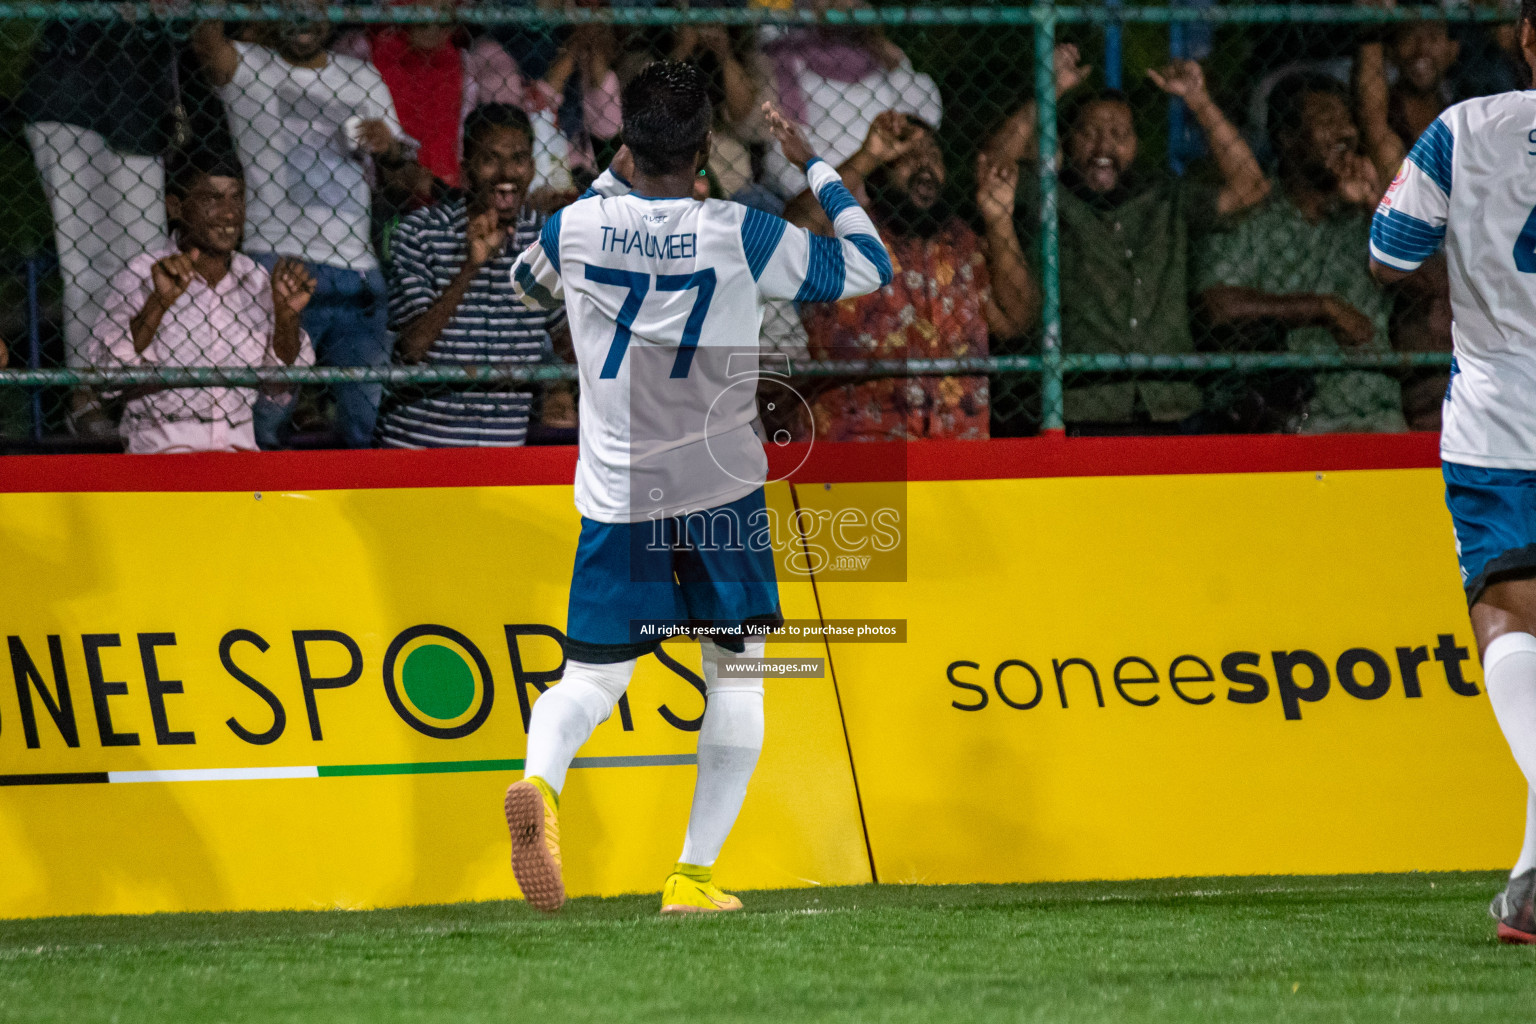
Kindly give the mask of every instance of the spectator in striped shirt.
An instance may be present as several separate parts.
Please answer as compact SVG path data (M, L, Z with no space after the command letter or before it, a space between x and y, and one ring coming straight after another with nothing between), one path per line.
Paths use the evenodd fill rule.
M566 337L563 311L534 312L516 300L510 272L516 256L539 237L545 217L525 200L534 171L531 126L526 113L508 104L487 104L476 108L465 120L463 170L464 192L408 215L394 234L390 282L390 319L397 333L396 360L409 364L536 363L552 351L551 331ZM404 390L397 392L379 427L379 443L392 447L518 446L525 443L534 395L505 387L458 391Z

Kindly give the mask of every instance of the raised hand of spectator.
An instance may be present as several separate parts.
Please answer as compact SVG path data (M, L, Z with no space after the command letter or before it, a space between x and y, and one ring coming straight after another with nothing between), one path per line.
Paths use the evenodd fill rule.
M803 167L816 155L807 142L800 127L787 119L772 102L765 102L762 107L769 130L780 145L785 159L795 166Z
M618 55L618 42L611 25L599 24L578 25L573 31L569 45L569 49L582 73L584 84L590 87L600 86L610 71Z
M732 52L730 36L724 25L715 24L701 26L697 31L697 48L702 48L712 53L722 62L734 59Z
M1207 93L1204 73L1198 62L1186 59L1174 61L1160 69L1148 69L1146 75L1162 91L1192 104L1207 98Z
M723 25L711 24L702 26L684 25L678 29L671 56L677 60L687 60L703 52L711 53L722 62L734 59L732 54L729 34Z
M191 48L198 58L210 83L216 87L222 87L232 80L239 63L239 54L225 34L224 22L220 21L204 21L194 25L191 34Z
M871 35L869 45L872 53L886 71L892 71L906 63L907 57L903 50L886 36L882 29L876 28Z
M1080 50L1074 43L1056 44L1053 54L1053 70L1057 96L1060 97L1083 83L1092 71L1093 66L1081 64Z
M292 257L281 257L271 271L271 287L274 315L271 345L273 352L283 364L294 365L302 349L302 333L300 315L307 306L316 288L316 282L302 262Z
M1147 69L1147 77L1162 91L1183 101L1205 135L1224 182L1217 200L1217 212L1224 217L1256 205L1269 194L1269 183L1251 149L1234 126L1208 94L1203 68L1197 61L1174 60L1160 69Z
M1338 178L1337 194L1344 202L1354 205L1374 207L1379 201L1384 190L1381 185L1375 165L1365 156L1355 153L1346 153L1337 160L1333 168Z
M1019 181L1019 167L1017 163L995 161L985 151L978 155L976 176L977 180L977 206L985 223L991 225L1006 221L1011 222L1015 207L1015 199Z
M1376 329L1372 320L1349 303L1334 296L1326 296L1323 301L1324 310L1329 322L1327 326L1337 342L1344 347L1355 348L1369 345L1375 337Z
M468 263L477 270L502 252L505 246L507 235L506 229L500 223L497 211L489 209L475 214L469 218L467 226L467 239Z
M1014 163L1037 156L1035 147L1038 116L1037 105L1033 99L1023 104L1003 122L983 147L997 163ZM1092 71L1092 65L1082 65L1080 51L1076 44L1062 43L1056 45L1053 52L1053 69L1056 93L1058 99L1083 83Z
M432 172L417 161L408 160L399 169L398 173L392 176L392 183L407 191L419 201L425 203L431 203L437 179Z
M1353 87L1356 119L1360 129L1365 151L1375 163L1379 175L1386 176L1395 171L1407 154L1403 142L1391 125L1390 108L1390 90L1383 41L1377 33L1362 36L1355 67ZM1394 0L1357 0L1358 6L1391 10L1396 6Z
M862 150L875 165L883 165L895 162L907 153L922 137L922 132L912 125L907 115L893 110L888 110L876 116L873 120L863 145Z
M700 49L701 41L699 29L695 25L688 24L680 26L677 30L671 56L672 60L688 60Z
M377 157L386 156L398 150L399 144L385 120L377 118L361 120L356 129L360 146L366 151Z
M150 267L155 300L162 310L168 310L185 292L192 282L196 273L195 262L200 254L195 248L187 252L178 252L157 261Z
M271 275L272 296L275 316L280 320L298 317L307 306L316 288L316 281L301 261L291 257L283 257L276 262Z

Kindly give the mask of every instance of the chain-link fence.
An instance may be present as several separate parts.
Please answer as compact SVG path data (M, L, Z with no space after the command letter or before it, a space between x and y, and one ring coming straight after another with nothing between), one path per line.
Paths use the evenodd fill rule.
M1021 436L1052 428L1087 434L1437 429L1452 348L1445 268L1434 264L1395 290L1375 285L1366 258L1371 211L1411 146L1450 102L1525 85L1511 9L1221 5L1195 0L1164 7L872 7L850 0L540 3L401 3L384 6L0 3L0 90L10 109L0 141L0 328L10 367L0 372L0 445L11 451L570 443L576 434L576 383L564 317L518 306L507 271L550 213L575 199L620 147L619 91L650 60L696 60L711 80L715 148L695 194L736 201L825 232L826 219L771 139L760 106L771 101L796 121L869 209L897 260L896 280L879 294L831 305L771 304L761 332L763 348L786 355L811 411L769 426L825 440Z

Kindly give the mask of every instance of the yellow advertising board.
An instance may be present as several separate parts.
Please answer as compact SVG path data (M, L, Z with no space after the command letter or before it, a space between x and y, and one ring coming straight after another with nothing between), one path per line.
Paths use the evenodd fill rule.
M500 796L521 769L529 705L561 669L567 587L579 526L569 485L195 492L9 493L0 496L0 559L10 584L3 618L7 647L0 706L0 916L153 911L377 906L515 897ZM691 796L696 732L703 707L697 644L678 639L644 660L625 702L582 751L563 798L567 883L573 894L657 890L680 850ZM738 888L865 882L871 875L831 681L805 678L768 685L768 741L744 811L719 865L721 879ZM810 584L786 580L780 591L787 616L816 618ZM788 487L771 488L770 505L788 505Z
M1430 439L1227 439L1097 443L1057 440L818 449L791 487L770 484L769 509L800 536L778 554L785 616L829 625L896 624L903 641L770 645L772 656L828 657L835 679L770 679L767 746L718 876L733 889L861 882L955 882L1505 867L1519 844L1524 789L1483 696ZM472 456L368 453L343 489L325 484L327 456L294 456L284 485L240 489L250 462L148 457L90 464L108 486L49 489L56 460L0 465L0 558L8 577L0 725L0 916L171 910L357 907L515 897L499 798L521 767L530 705L559 672L569 573L580 523L571 502L569 458L526 452L495 456L494 471L396 472L398 465L452 467ZM643 662L625 702L582 752L562 799L568 885L575 894L655 890L681 847L702 698L696 645L675 640ZM175 487L149 491L136 467L149 467Z
M1524 785L1484 698L1436 469L919 481L908 485L907 583L826 582L817 589L827 617L908 619L907 646L845 645L833 650L878 880L948 883L1229 874L1358 872L1507 867L1522 835ZM802 504L835 508L870 503L856 492L880 485L853 483L799 491Z

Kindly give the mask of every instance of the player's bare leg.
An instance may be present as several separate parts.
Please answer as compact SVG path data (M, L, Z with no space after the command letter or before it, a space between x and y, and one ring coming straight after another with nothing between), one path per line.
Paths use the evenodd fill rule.
M1471 610L1472 623L1482 661L1487 692L1501 729L1528 784L1525 840L1506 889L1495 898L1489 910L1497 920L1500 942L1536 945L1536 822L1531 818L1536 811L1536 577L1499 581L1488 586Z

